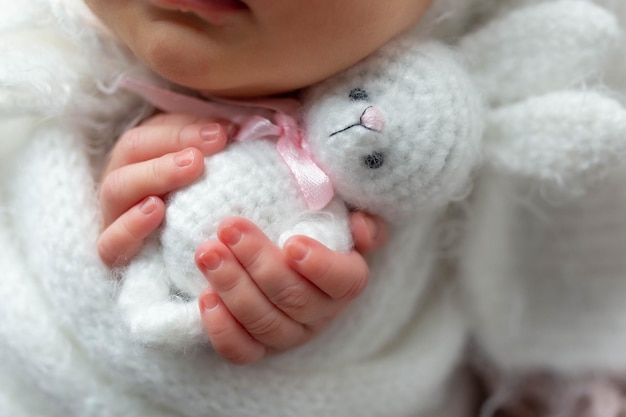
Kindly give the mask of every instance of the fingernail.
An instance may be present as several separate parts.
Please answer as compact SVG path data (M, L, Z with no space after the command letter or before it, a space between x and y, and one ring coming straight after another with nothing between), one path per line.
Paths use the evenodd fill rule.
M220 127L216 124L212 124L214 125L209 125L201 128L199 133L202 140L206 142L213 142L217 140L219 136L220 131Z
M219 303L219 298L217 294L211 291L212 292L207 292L203 294L200 300L200 306L201 310L211 310L217 307Z
M174 156L174 161L177 166L182 168L188 166L192 164L195 158L195 153L191 150L185 150L178 153Z
M148 215L155 211L155 210L157 206L155 197L148 197L140 204L139 208L141 212L145 215Z
M218 254L213 251L209 251L201 254L198 258L201 265L205 270L210 271L216 271L220 267L222 263L222 259Z
M236 245L240 241L242 236L242 232L237 228L233 226L224 228L220 231L219 235L220 239L226 244L230 246Z
M310 248L300 242L293 242L288 245L286 249L288 257L296 261L300 261L304 260L309 253L310 252Z

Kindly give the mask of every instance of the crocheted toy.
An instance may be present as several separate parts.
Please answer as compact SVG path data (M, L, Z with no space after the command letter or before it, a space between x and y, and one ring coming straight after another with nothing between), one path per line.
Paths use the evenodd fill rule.
M473 319L473 333L480 350L495 371L489 378L493 395L485 409L485 415L580 416L618 416L626 411L626 395L620 374L626 371L626 306L626 204L624 155L626 151L626 109L606 87L598 83L608 68L623 35L614 15L588 1L560 0L515 7L516 1L507 1L508 9L460 42L460 48L469 60L470 70L490 104L486 125L484 167L480 169L475 192L469 203L467 234L462 249L460 283L465 289Z
M394 41L357 65L306 91L303 96L302 122L305 140L299 152L307 153L328 176L337 194L322 210L310 210L300 188L278 150L275 138L263 138L232 143L225 151L206 159L206 175L192 185L171 195L167 204L166 219L162 232L146 244L145 248L126 270L119 301L132 333L142 342L177 348L204 342L206 338L200 320L196 297L208 285L194 263L194 253L201 243L214 238L217 226L226 217L235 215L244 216L262 228L270 239L281 245L291 236L301 234L313 237L334 250L348 251L352 245L346 205L380 215L392 223L440 208L466 191L469 174L476 161L479 141L482 133L482 105L456 55L441 44L405 37Z

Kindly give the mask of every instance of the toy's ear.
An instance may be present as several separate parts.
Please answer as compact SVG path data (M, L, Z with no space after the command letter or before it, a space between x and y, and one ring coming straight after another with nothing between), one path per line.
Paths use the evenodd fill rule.
M577 0L548 2L522 7L496 19L461 40L459 47L469 63L469 69L487 100L494 105L506 104L523 98L565 89L601 74L620 39L620 31L616 19L607 11L590 2Z
M529 99L494 110L489 116L485 136L485 158L486 168L496 171L499 176L505 175L526 180L545 186L550 186L550 190L559 191L561 195L574 195L583 192L618 166L624 166L621 162L626 155L626 111L617 101L592 91L563 91Z

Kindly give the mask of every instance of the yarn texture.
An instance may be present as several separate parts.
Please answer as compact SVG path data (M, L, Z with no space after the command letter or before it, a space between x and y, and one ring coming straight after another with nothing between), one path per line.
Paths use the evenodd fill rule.
M395 72L376 82L376 74L349 74L318 87L304 98L307 130L345 127L346 118L335 119L340 124L319 123L331 109L363 115L363 109L349 99L351 90L360 87L384 115L385 123L399 140L381 135L381 142L356 144L358 128L331 137L340 142L325 155L330 137L320 133L309 144L346 202L385 213L385 196L398 198L390 217L392 237L388 245L370 257L371 281L363 294L309 345L244 368L230 365L217 356L195 333L181 333L182 346L145 343L130 328L120 301L130 279L118 281L99 259L95 248L100 225L97 201L97 177L114 138L154 109L134 95L116 88L121 76L132 76L167 88L169 84L150 72L91 18L78 1L25 0L6 9L0 33L3 139L0 172L0 298L0 414L15 416L211 416L466 416L470 388L457 370L466 336L466 325L457 295L446 276L440 275L437 254L439 222L446 203L467 191L467 176L477 161L483 109L457 56L440 43L416 43L416 91L394 103L383 94ZM401 42L372 60L401 60L403 47ZM233 146L219 157L230 160L253 154ZM299 196L293 191L286 213L304 212ZM383 162L369 162L378 168L367 168L362 156L384 154ZM275 162L272 177L287 181L290 174ZM353 185L361 186L365 200L357 200L346 191ZM409 190L420 190L414 201L401 192L404 176ZM269 143L253 143L258 154L271 154ZM359 163L343 166L333 159L338 154ZM380 172L381 179L365 178L359 170ZM276 160L270 157L250 163L261 167ZM150 256L146 267L157 265L158 256ZM155 341L173 340L157 331ZM412 175L413 163L420 164L422 172ZM271 212L283 220L288 214ZM328 99L332 105L315 107ZM215 157L209 164L223 164ZM279 225L276 234L287 228ZM416 130L415 120L423 122Z

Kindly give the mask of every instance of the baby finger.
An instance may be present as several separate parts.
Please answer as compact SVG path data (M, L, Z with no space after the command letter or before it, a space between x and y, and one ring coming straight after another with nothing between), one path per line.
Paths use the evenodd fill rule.
M209 337L211 343L216 352L226 360L237 365L243 365L253 363L267 355L267 348L262 344L252 338L248 333L234 318L219 298L218 294L212 289L207 289L201 295L199 299L199 304L203 323Z
M357 297L365 288L368 282L369 270L367 264L360 254L356 252L343 253L331 250L315 240L302 236L294 236L287 241L284 249L287 261L294 270L306 278L332 299L346 303Z
M142 246L145 238L153 231L157 228L163 219L165 212L163 200L153 196L147 198L143 201L122 215L103 231L98 240L97 246L99 255L104 263L109 267L116 266L122 266L138 252Z
M204 155L211 155L221 150L226 143L227 135L224 127L217 123L170 125L163 126L150 124L133 128L126 132L118 142L112 152L110 160L103 175L113 170L123 166L153 159L166 154L177 152L190 147L198 148Z
M169 154L156 159L125 166L112 172L104 178L100 190L100 200L105 228L126 211L138 202L147 196L156 195L162 195L188 184L200 176L204 169L204 162L200 151L194 148L189 148L175 154Z
M311 330L325 322L337 312L333 300L313 284L296 272L286 263L283 251L272 242L257 226L245 219L234 217L223 221L218 230L218 236L245 270L250 279L276 309L281 311L290 319Z
M270 301L232 254L221 242L207 242L198 249L196 256L196 262L213 290L219 295L221 301L235 319L248 333L251 337L264 345L280 351L302 344L312 336L310 328L292 319Z

